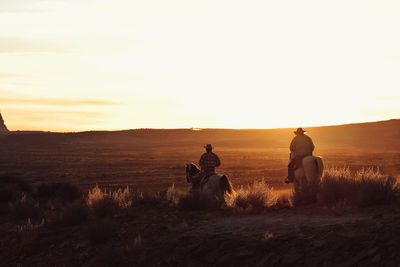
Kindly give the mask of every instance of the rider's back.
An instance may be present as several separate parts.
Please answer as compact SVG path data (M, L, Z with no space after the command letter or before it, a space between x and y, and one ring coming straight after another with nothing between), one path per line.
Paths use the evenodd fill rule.
M290 148L291 152L295 154L297 156L305 156L312 155L313 152L315 147L312 140L309 136L302 134L300 135L295 136L291 143Z
M206 152L208 153L204 153L201 157L199 163L203 172L208 173L214 173L216 167L220 166L220 160L218 156L215 153L211 152Z

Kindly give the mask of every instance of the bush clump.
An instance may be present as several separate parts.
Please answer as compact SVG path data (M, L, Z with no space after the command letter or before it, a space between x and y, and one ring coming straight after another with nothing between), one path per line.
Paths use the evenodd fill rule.
M251 212L259 212L274 207L278 201L278 197L273 188L267 184L264 180L256 181L252 184L247 186L246 188L242 187L238 189L235 193L224 196L228 207L246 211Z
M346 203L350 205L361 207L384 204L391 204L395 199L399 192L399 187L395 178L391 176L383 174L378 169L368 168L362 169L352 174L348 168L332 168L325 171L323 178L319 187L318 200L321 204L332 205L339 203Z
M56 182L52 183L46 183L38 185L37 190L37 195L39 198L48 200L51 199L59 199L64 202L70 202L75 200L79 198L80 197L80 193L78 188L70 183L66 182Z
M29 194L32 190L31 186L27 183L21 180L17 177L15 177L11 175L2 175L4 176L0 176L0 202L7 203L5 202L10 202L18 200L22 193Z
M15 202L10 205L11 211L12 214L15 219L20 220L35 219L35 220L43 218L42 217L42 211L41 211L39 203L34 200L34 199L23 193L22 193L21 197Z
M118 189L115 191L111 193L111 197L116 204L121 208L124 209L131 207L133 202L133 195L128 186L124 189Z
M176 189L174 184L171 184L173 185L169 187L166 192L166 200L175 205L179 203L180 199L180 195L178 191Z
M89 190L88 195L86 200L87 204L98 217L108 217L114 215L119 208L124 209L132 206L134 199L133 195L130 191L128 187L124 189L119 189L115 191L111 192L112 191L108 192L102 189L96 185L95 187Z
M159 207L164 205L168 203L167 198L166 200L166 195L159 192L154 194L150 194L141 192L138 192L133 195L133 203L132 207Z

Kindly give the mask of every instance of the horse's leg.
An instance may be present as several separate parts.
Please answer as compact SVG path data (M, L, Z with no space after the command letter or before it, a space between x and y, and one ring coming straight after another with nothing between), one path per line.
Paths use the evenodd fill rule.
M220 190L223 195L226 193L230 194L234 191L233 190L232 186L227 176L225 175L224 175L220 177L220 181L219 184Z
M310 203L311 202L315 202L317 197L318 189L320 181L320 174L319 176L320 171L318 162L318 158L311 156L304 159L303 163L307 179L307 197Z

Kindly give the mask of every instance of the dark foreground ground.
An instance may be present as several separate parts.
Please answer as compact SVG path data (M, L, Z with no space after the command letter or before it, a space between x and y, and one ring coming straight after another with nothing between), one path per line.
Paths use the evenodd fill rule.
M14 224L1 220L0 266L391 266L398 267L400 263L400 251L398 246L400 239L400 212L398 205L360 210L329 209L318 207L306 207L268 212L256 215L233 214L226 211L183 211L162 205L149 207L137 207L116 213L111 217L95 222L90 219L80 225L67 226L61 221L55 221L35 229L18 232Z

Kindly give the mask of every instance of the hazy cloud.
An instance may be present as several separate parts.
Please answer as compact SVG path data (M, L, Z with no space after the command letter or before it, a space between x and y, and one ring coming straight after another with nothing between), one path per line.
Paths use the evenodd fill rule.
M40 130L69 131L72 129L78 130L85 129L85 127L91 128L98 123L101 122L104 115L102 112L90 111L68 111L51 110L29 109L24 108L18 109L6 109L3 113L4 118L9 129L14 130Z
M35 39L29 39L9 37L0 37L0 53L50 53L65 52L66 48L65 46L54 42L50 42L45 40Z
M0 72L0 78L13 78L21 75L14 73Z
M104 99L73 99L51 98L42 98L26 96L22 95L18 95L8 92L0 91L1 98L0 99L0 104L5 105L9 104L10 105L20 105L25 104L36 105L59 106L96 106L113 105L117 104L116 102Z
M35 11L39 11L45 7L50 7L55 5L56 4L66 2L65 0L54 0L48 1L50 0L16 0L12 1L0 1L0 13L9 12L20 12Z
M19 120L21 119L25 121L27 120L34 121L37 123L41 120L46 119L44 120L50 119L50 120L54 119L58 119L62 118L63 120L66 119L74 121L91 121L101 118L103 114L101 112L91 111L51 111L35 109L7 109L6 115L8 113L8 121L12 121L11 118Z

